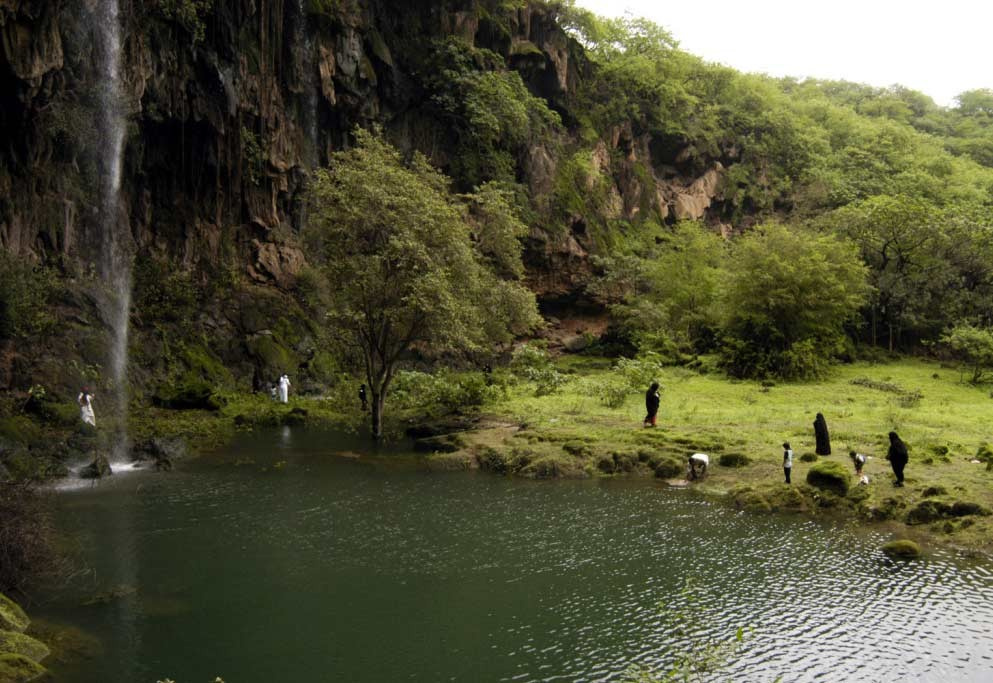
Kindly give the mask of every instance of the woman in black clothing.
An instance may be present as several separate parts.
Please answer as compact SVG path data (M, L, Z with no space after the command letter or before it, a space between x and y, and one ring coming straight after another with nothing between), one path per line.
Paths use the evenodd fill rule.
M900 487L904 486L904 469L909 459L908 451L906 446L899 437L896 432L891 431L889 434L890 444L886 458L890 461L893 472L896 477L895 486Z
M653 382L646 393L646 408L647 414L644 421L644 426L656 427L657 415L660 404L660 386L658 382Z

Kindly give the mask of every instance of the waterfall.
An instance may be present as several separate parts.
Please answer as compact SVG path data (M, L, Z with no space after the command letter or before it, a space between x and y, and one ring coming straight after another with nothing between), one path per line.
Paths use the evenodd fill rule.
M296 24L296 43L300 60L299 65L304 81L305 92L304 97L303 126L305 131L307 148L304 153L304 160L312 170L320 163L318 132L318 89L313 37L308 28L306 5L306 0L298 0L298 16Z
M112 387L110 401L103 403L113 410L117 426L112 436L111 463L125 463L128 449L127 422L128 394L127 369L128 324L131 301L131 269L133 249L130 227L120 204L120 195L125 129L125 108L121 76L121 26L118 0L98 0L93 17L96 23L100 109L98 114L99 148L101 174L99 207L100 215L99 267L103 283L103 294L99 297L102 316L111 330L111 342L108 357Z

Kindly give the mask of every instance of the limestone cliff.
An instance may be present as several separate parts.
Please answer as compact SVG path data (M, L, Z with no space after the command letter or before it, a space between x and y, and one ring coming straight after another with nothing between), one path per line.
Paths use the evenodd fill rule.
M452 36L490 51L521 76L528 89L561 114L564 124L558 138L534 145L514 160L518 180L528 188L536 208L526 254L529 281L541 297L569 301L580 297L592 271L589 256L599 248L591 223L607 220L635 220L652 212L663 220L718 217L710 206L721 197L724 169L716 162L702 165L677 144L664 146L626 126L613 131L588 151L576 144L570 98L590 68L579 45L558 26L554 5L536 2L514 10L495 0L195 0L121 0L124 99L127 124L120 206L140 259L158 258L202 284L232 270L237 280L286 291L306 259L296 239L306 215L303 199L310 170L347 144L352 127L379 124L402 149L420 149L446 171L455 163L453 130L437 113L425 84L424 45ZM102 81L96 65L96 0L0 0L0 247L26 258L58 265L70 277L85 277L96 257L91 248L101 225L97 197L101 173L96 118ZM602 189L603 200L597 206L549 207L548 198L560 184L564 161L578 149L587 157L579 183ZM202 324L222 328L237 341L227 354L234 359L265 337L267 324L243 325L245 316L221 310L204 313ZM0 385L23 384L16 372L0 373Z

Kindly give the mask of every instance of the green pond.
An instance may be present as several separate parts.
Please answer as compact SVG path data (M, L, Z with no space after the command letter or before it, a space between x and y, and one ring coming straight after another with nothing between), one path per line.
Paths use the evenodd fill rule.
M78 544L80 573L33 609L34 616L81 627L101 641L101 652L55 669L56 681L205 683L220 675L228 683L284 683L302 681L618 681L633 664L661 670L676 656L706 643L726 642L744 625L753 629L718 681L993 681L993 565L938 551L915 563L891 562L878 551L883 535L795 517L751 516L695 494L646 480L523 481L479 473L431 473L400 448L376 453L357 437L286 429L248 435L216 455L183 464L172 473L132 472L57 493L60 524ZM671 619L690 600L688 629L679 631Z

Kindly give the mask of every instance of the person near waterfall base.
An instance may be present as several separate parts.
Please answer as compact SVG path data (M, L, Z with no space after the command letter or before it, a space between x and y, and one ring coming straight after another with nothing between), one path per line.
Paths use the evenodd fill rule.
M291 385L288 375L284 373L280 378L278 388L279 401L282 403L288 403L288 392Z
M80 407L80 419L85 423L95 427L95 415L92 407L91 400L93 396L87 387L83 387L80 392L77 400Z

